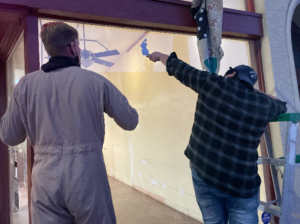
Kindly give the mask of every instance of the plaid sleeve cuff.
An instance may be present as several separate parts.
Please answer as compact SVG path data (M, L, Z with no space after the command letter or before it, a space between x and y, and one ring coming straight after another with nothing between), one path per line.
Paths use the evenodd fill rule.
M174 52L172 53L171 53L167 61L167 71L169 75L170 76L174 76L174 63L179 60L176 53Z
M286 107L287 103L288 102L285 102L281 101L281 114L282 114L287 112L287 105Z
M287 112L287 107L286 105L287 103L280 100L275 99L274 101L273 99L273 105L275 106L273 106L275 114L275 117L281 115L279 114L283 114Z

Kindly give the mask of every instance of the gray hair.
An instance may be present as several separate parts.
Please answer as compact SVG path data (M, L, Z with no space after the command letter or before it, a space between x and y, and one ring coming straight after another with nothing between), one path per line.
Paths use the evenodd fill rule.
M49 22L51 23L47 23L42 26L40 36L47 52L51 57L55 56L59 56L64 50L66 46L77 39L78 39L78 33L76 29L62 22Z

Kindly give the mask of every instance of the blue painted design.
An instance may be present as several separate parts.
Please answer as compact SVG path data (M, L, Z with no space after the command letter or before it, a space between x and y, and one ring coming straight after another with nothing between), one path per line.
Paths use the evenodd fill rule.
M268 224L269 223L271 219L271 215L269 213L263 212L262 217L261 215L261 219L264 224Z
M149 50L147 48L147 42L146 44L147 40L148 39L145 39L140 46L141 46L142 50L142 53L144 56L148 56L149 54Z
M115 64L114 63L100 59L99 58L103 57L107 57L121 54L117 51L119 50L109 50L102 44L95 40L90 40L85 38L85 29L83 24L83 36L84 38L79 40L79 41L83 41L84 45L84 49L81 49L81 65L87 69L87 67L91 66L94 62L95 63L106 66L107 67L111 67ZM94 53L91 51L86 49L86 42L88 41L95 42L101 46L105 49L105 51L96 53Z
M105 57L117 55L120 53L116 50L108 50L106 51L97 53L90 55L93 57Z

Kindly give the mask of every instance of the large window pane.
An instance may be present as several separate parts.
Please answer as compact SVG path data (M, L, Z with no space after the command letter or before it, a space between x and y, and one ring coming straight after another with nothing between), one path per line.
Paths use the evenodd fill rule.
M103 149L108 175L150 195L154 195L168 205L198 220L202 219L194 194L188 160L184 155L184 150L188 143L193 122L197 98L197 94L183 85L173 77L168 75L164 66L160 63L152 63L144 54L159 51L169 54L175 50L179 58L197 68L201 69L196 40L196 36L153 32L138 30L73 23L67 23L78 30L82 57L82 68L90 70L106 77L127 97L131 105L139 111L139 124L136 130L132 132L126 132L120 129L111 118L106 117L106 135ZM221 65L220 74L224 74L230 66L234 67L241 64L251 65L248 41L224 39L222 46L225 52ZM41 42L40 56L41 64L46 63L49 58ZM42 19L40 25L50 21Z

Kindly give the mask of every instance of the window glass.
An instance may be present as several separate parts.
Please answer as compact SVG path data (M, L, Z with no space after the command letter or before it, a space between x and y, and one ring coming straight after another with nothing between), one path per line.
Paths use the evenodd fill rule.
M175 51L180 59L190 64L196 68L201 69L200 61L195 36L155 32L75 23L67 23L78 30L79 34L81 52L82 68L90 70L109 79L128 99L130 103L139 112L139 124L135 131L129 132L121 130L109 116L105 116L106 132L103 150L108 175L117 179L128 185L163 199L166 204L198 220L202 218L194 196L189 196L194 194L188 160L184 155L184 151L188 143L193 122L197 98L197 94L183 85L173 77L168 76L164 64L151 62L145 55L157 51L169 54ZM225 54L221 64L220 74L224 74L230 66L234 67L241 64L250 65L249 42L240 40L223 39L223 47ZM41 42L40 59L41 64L47 63L49 58ZM50 21L48 20L41 20L40 25Z
M10 192L12 219L12 223L15 224L24 223L24 224L28 223L28 208L27 167L27 144L26 139L24 142L18 145L13 147L9 147L10 159ZM10 102L15 87L18 83L21 78L25 75L24 52L24 39L23 34L17 43L13 52L9 58L6 63L7 89L8 103Z

